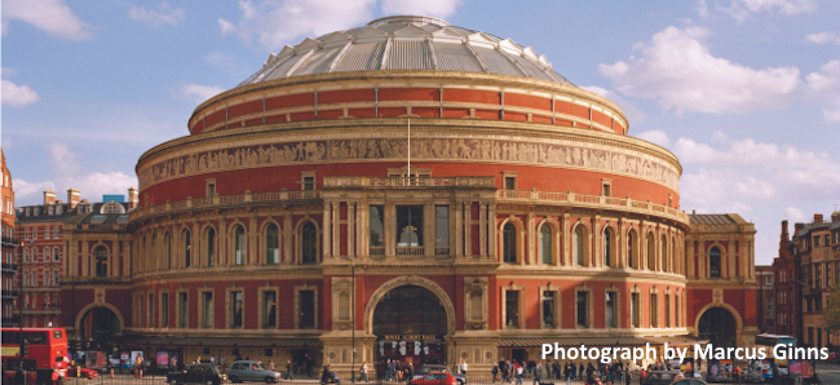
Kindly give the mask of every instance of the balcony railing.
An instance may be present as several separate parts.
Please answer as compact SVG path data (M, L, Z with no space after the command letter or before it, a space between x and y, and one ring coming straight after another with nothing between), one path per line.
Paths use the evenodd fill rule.
M2 237L2 243L5 245L14 246L18 245L18 239L13 237L4 237L6 236Z
M375 255L379 256L380 255L385 255L385 246L370 246L370 250L369 252L371 256Z
M167 213L199 208L205 208L226 206L251 203L261 203L278 202L294 200L308 200L321 198L321 190L308 190L306 191L284 191L257 193L252 193L229 195L195 198L189 198L185 200L163 203L165 204L155 205L135 210L131 215L131 220L150 215Z
M364 177L359 176L355 177L324 177L324 188L357 187L468 187L491 188L495 187L495 177Z
M2 270L17 271L17 267L18 268L16 264L4 263L2 263Z
M401 256L423 256L425 251L425 246L396 246L396 255Z
M679 209L646 201L640 201L627 198L622 198L594 195L577 194L573 192L549 192L533 190L528 191L518 190L498 190L497 197L501 202L505 201L544 204L566 204L580 207L607 208L669 217L685 223L689 222L688 215Z

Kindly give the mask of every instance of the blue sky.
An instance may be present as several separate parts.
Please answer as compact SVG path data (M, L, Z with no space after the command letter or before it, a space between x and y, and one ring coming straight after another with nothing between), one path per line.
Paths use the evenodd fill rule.
M451 24L510 38L547 56L555 69L575 84L607 96L624 110L630 121L630 134L660 144L677 154L684 169L681 181L682 209L702 213L737 212L757 226L756 260L768 264L777 253L780 220L810 221L815 213L830 214L840 202L840 22L840 2L811 0L728 0L633 2L426 0L254 0L233 2L108 0L104 1L2 0L2 144L15 182L17 205L39 203L43 189L54 189L61 198L69 187L81 189L83 198L98 201L103 193L137 185L133 167L142 153L157 144L187 134L187 120L198 103L235 85L260 68L268 55L302 39L363 24L377 17L409 13L443 17Z

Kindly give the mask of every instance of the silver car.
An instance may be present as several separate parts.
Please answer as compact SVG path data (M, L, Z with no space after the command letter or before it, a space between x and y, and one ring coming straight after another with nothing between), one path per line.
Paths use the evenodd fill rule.
M254 381L270 383L277 382L281 376L280 372L265 369L259 362L253 361L236 361L231 364L227 374L229 380L233 383L240 383L244 381Z

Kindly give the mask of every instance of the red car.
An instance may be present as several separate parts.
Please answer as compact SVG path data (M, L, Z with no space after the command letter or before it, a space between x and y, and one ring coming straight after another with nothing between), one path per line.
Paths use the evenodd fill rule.
M95 370L86 368L78 368L80 376L78 377L83 378L92 379L98 377L99 373ZM73 378L77 376L76 368L71 367L67 369L67 377L71 377Z
M447 372L434 372L426 375L422 377L412 380L408 385L458 385L458 383L454 376Z

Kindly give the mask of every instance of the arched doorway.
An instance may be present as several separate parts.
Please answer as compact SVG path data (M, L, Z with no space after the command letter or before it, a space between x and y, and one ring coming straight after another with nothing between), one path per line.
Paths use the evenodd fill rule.
M430 290L417 285L403 285L388 291L379 301L373 314L372 330L377 339L375 350L378 365L377 369L385 369L384 365L388 359L400 361L403 366L410 362L417 368L424 363L444 363L446 358L446 346L444 338L448 333L448 321L447 312L440 298Z
M115 337L121 334L122 328L120 318L111 310L105 307L94 307L86 312L80 323L79 336L84 346L89 349L111 352L111 344Z
M737 323L730 311L721 307L713 307L704 312L699 321L698 328L698 337L702 340L707 340L715 347L737 347Z

